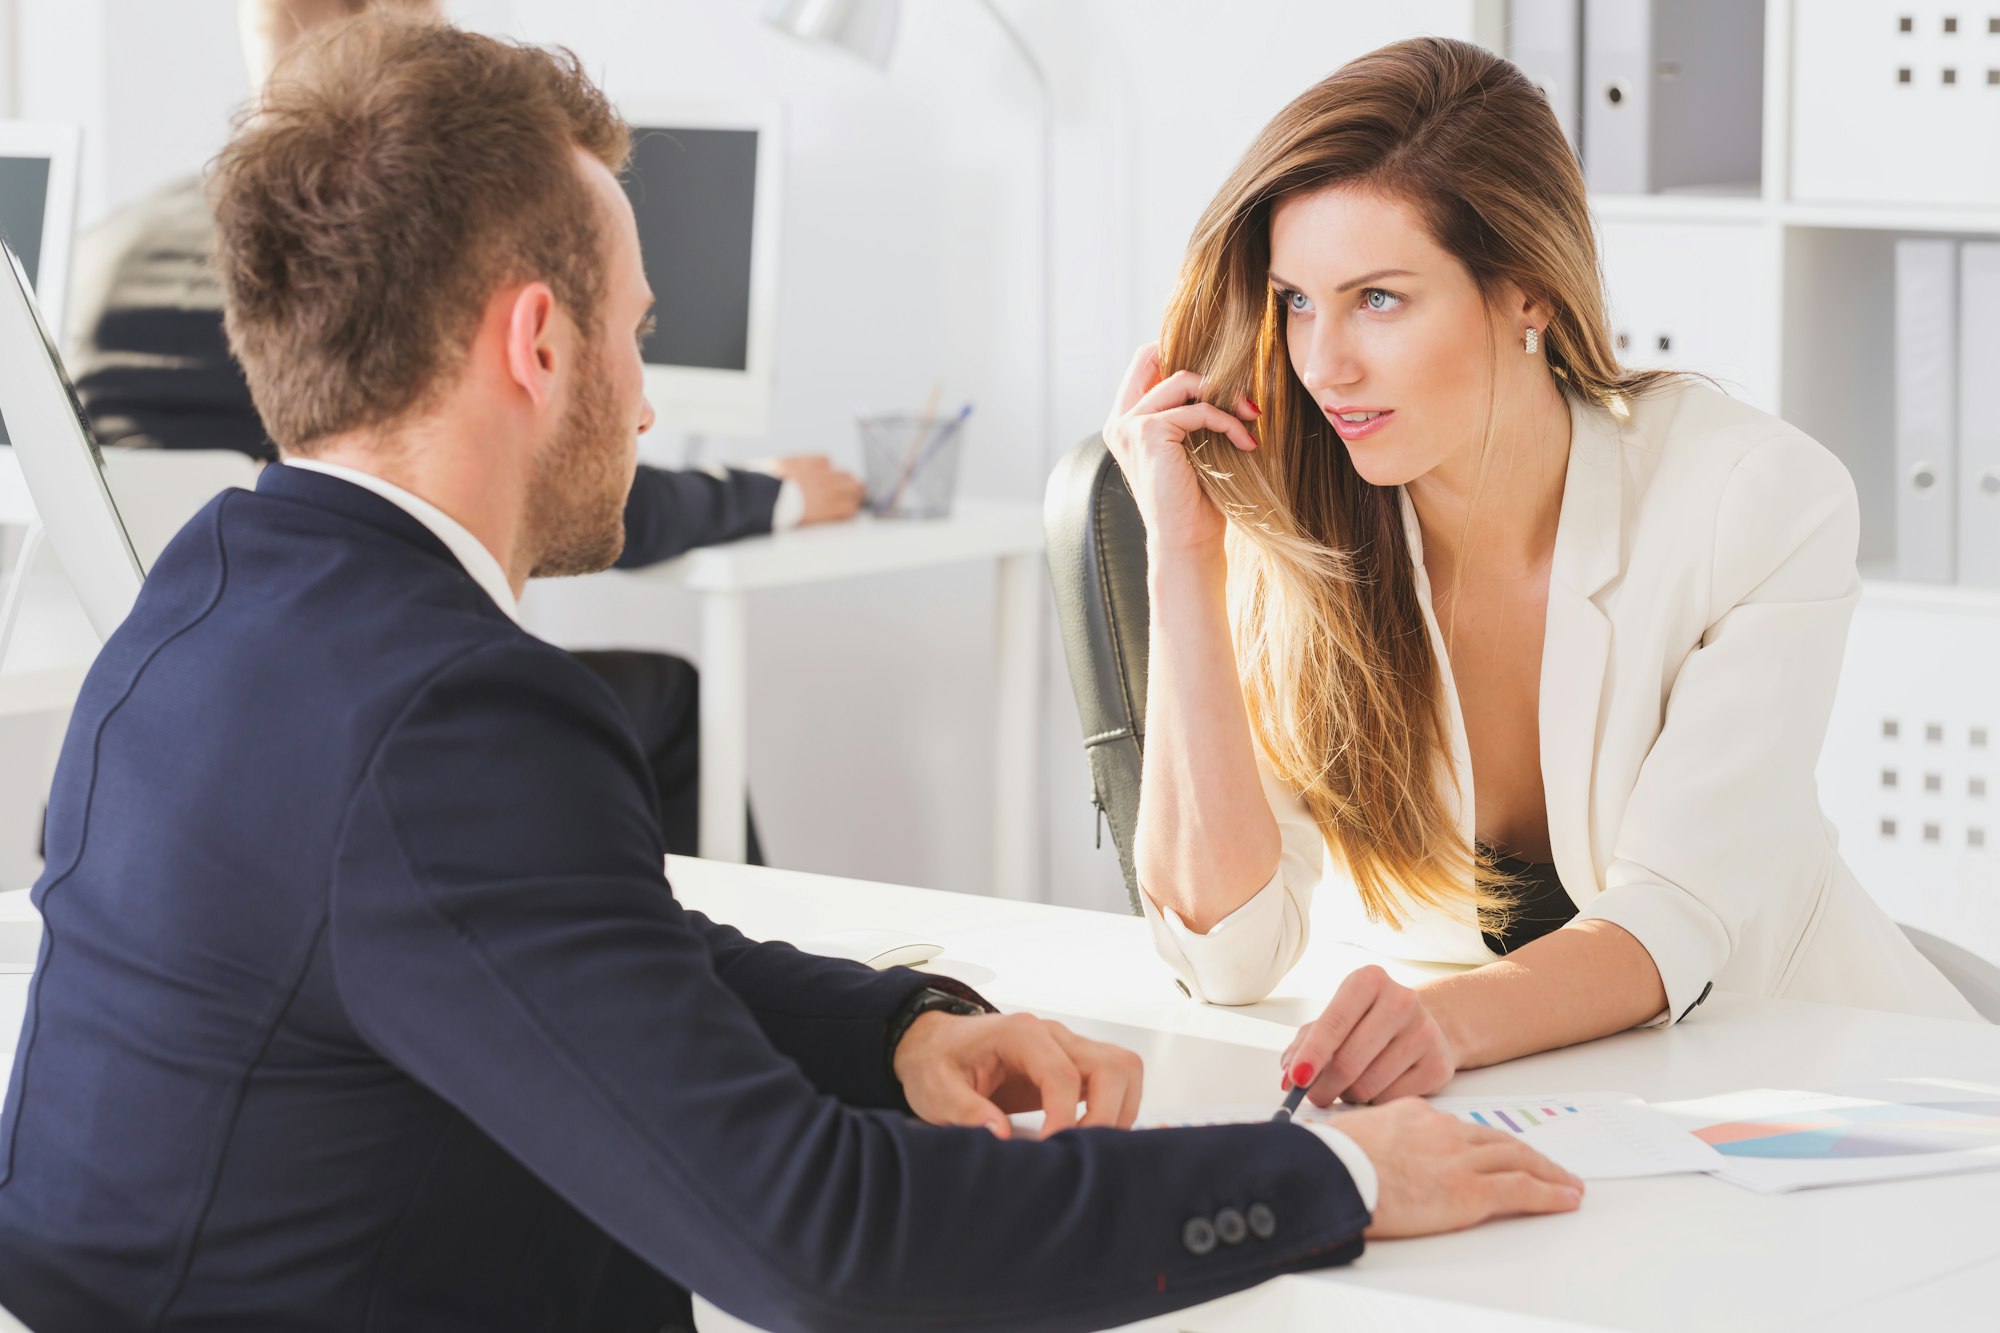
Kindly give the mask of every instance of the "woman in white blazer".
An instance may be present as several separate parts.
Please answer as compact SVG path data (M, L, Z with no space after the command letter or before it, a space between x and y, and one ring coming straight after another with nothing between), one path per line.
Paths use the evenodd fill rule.
M1577 164L1543 96L1515 67L1479 47L1427 37L1355 60L1296 100L1267 127L1197 225L1160 347L1141 350L1105 429L1148 527L1151 618L1147 732L1134 861L1158 950L1197 999L1238 1005L1264 997L1303 953L1311 924L1394 956L1472 966L1407 989L1372 967L1354 975L1284 1056L1285 1077L1321 1103L1434 1092L1457 1070L1692 1014L1714 988L1970 1019L1977 1015L1869 898L1840 858L1813 781L1858 585L1856 496L1843 466L1809 437L1696 379L1620 367L1611 349L1588 206Z

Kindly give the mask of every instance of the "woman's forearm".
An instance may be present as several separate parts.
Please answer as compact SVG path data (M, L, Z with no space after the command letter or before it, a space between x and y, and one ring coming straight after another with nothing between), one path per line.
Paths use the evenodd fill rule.
M1586 920L1553 932L1503 959L1461 974L1430 980L1417 987L1426 1008L1436 1018L1462 1069L1479 1067L1620 1032L1652 1019L1666 1006L1665 990L1649 953L1633 935L1606 920Z
M1226 563L1219 548L1149 550L1148 580L1151 610L1146 730L1135 858L1139 881L1157 904L1178 914L1190 928L1204 933L1267 884L1281 858L1279 830L1261 786L1228 627L1225 600Z

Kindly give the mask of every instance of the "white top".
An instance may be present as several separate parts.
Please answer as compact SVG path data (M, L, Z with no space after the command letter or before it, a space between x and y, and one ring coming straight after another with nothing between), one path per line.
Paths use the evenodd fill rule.
M1611 920L1639 939L1659 969L1669 1004L1648 1026L1683 1020L1714 988L1968 1020L1976 1013L1872 901L1837 854L1835 832L1819 807L1814 776L1860 583L1855 568L1859 515L1852 481L1838 459L1793 427L1700 384L1687 384L1632 401L1622 416L1572 401L1572 439L1550 579L1539 705L1541 763L1556 870L1583 918ZM1297 794L1273 775L1258 757L1284 850L1271 881L1204 936L1145 900L1156 948L1198 999L1236 1005L1263 998L1302 956L1312 925L1381 954L1471 966L1495 959L1473 920L1420 910L1400 933L1370 920ZM1462 834L1474 838L1473 777L1462 712L1431 601L1416 513L1405 494L1401 502L1416 586L1447 701Z
M440 540L473 579L513 621L520 622L519 605L507 576L496 557L465 527L426 500L369 472L307 458L286 458L283 465L335 477L375 493L409 514Z

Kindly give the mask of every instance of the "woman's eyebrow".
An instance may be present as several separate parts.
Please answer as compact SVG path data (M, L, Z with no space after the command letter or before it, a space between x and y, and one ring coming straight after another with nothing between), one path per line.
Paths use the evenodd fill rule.
M1336 289L1337 294L1345 293L1366 284L1386 278L1405 276L1418 276L1415 272L1401 269L1382 269L1354 278ZM1297 291L1298 285L1290 282L1273 271L1266 275L1273 284Z

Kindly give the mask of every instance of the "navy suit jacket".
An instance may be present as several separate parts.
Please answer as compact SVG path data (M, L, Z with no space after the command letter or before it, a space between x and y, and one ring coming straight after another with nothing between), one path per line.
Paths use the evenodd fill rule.
M756 943L679 905L666 882L648 769L613 697L586 668L511 623L426 529L380 497L324 474L279 467L213 502L172 542L88 677L64 747L49 814L47 871L35 889L46 941L0 1127L0 1300L40 1333L134 1329L467 1330L658 1328L694 1289L765 1329L1081 1328L1120 1323L1357 1253L1367 1215L1336 1157L1303 1128L1275 1124L1139 1133L1092 1129L1027 1143L913 1121L887 1063L887 1018L926 977L811 957L780 943ZM1187 1223L1261 1204L1259 1235L1188 1245Z

